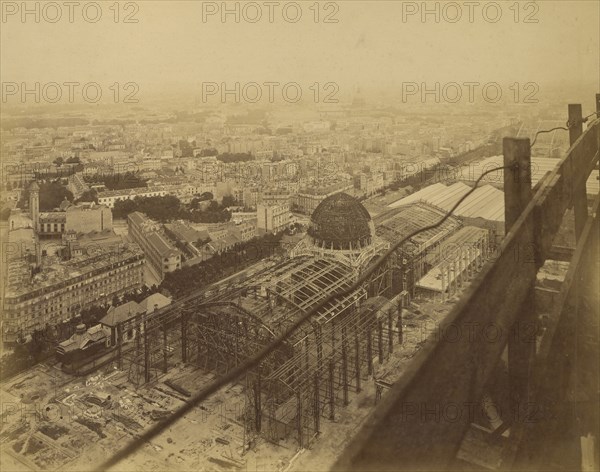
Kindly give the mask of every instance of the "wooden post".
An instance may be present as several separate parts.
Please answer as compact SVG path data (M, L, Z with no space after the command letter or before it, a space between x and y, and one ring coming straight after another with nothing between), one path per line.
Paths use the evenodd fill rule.
M534 289L536 278L532 278L528 295L524 301L516 321L512 326L508 341L508 365L510 404L514 417L521 420L525 418L524 411L530 396L530 373L531 365L535 355L535 337L526 336L531 332L531 325L535 320ZM504 167L512 167L504 170L505 229L507 235L533 197L531 182L531 152L529 139L503 138ZM521 255L515 263L520 265L524 274L537 269L532 261L525 260ZM534 227L530 230L531 243L535 242Z
M575 215L575 233L578 241L588 218L587 197L586 184L584 180L581 185L573 189L573 200ZM569 137L571 147L583 133L582 108L581 104L568 104Z
M504 170L505 225L505 233L507 234L528 204L532 197L531 178L531 156L530 143L529 139L504 138L503 142L504 162L504 167L515 166L514 168Z
M587 335L581 331L587 324L584 318L586 312L583 298L586 291L583 276L579 274L580 283L575 285L573 292L574 315L571 319L575 323L574 335L565 340L565 357L571 361L566 363L570 368L564 377L563 391L567 396L573 389L573 383L580 383L576 379L584 373L586 369L585 362L586 354L581 342ZM575 232L577 245L582 244L581 237L588 218L587 192L586 183L584 179L580 186L573 188L573 200L575 216ZM571 147L583 133L582 106L578 104L569 104L568 110L569 114L569 137ZM580 427L579 433L582 444L582 458L585 462L597 460L597 447L592 447L590 452L584 445L589 438L593 446L595 438L595 433L586 437L587 429ZM596 111L600 113L600 94L596 94ZM598 470L591 468L587 470ZM597 260L597 257L590 260ZM594 251L590 251L591 256ZM587 468L587 464L583 467Z

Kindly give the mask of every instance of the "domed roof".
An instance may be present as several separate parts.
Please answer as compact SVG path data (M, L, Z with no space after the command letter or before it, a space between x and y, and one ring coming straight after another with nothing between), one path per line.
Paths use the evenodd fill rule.
M311 217L311 223L308 233L317 243L336 249L346 249L355 248L369 243L371 238L370 215L363 205L356 198L344 193L337 193L323 200L317 207Z

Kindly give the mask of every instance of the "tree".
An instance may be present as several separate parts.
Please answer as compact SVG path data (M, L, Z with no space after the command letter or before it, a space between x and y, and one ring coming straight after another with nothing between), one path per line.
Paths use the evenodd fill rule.
M213 148L204 148L206 149L202 149L200 153L200 157L211 157L219 155L217 149Z
M52 162L58 167L61 167L64 162L62 157L58 157Z
M181 151L181 157L192 157L193 155L193 148L188 141L184 140L180 140L179 143L179 148Z
M172 195L165 196L137 197L132 200L116 201L113 211L113 215L117 218L125 218L130 212L138 211L146 214L149 218L164 222L187 217L187 213L182 208L181 203L178 198Z
M40 211L49 211L59 207L60 205L65 199L71 202L73 201L73 194L58 182L54 181L55 182L44 182L40 185L39 200Z
M235 206L236 204L236 200L231 196L224 196L222 200L222 204L224 207L228 207Z
M196 197L197 198L193 198L190 203L190 209L194 210L198 210L200 206L199 204L201 200L200 199Z
M75 203L84 202L93 202L97 204L98 203L98 199L96 190L92 189L84 191L81 196L77 199L76 198Z

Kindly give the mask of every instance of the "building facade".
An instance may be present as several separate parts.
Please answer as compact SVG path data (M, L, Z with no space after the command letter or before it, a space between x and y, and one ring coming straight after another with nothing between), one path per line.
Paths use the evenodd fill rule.
M326 188L307 188L303 190L295 196L294 202L296 206L296 210L308 215L312 214L320 203L327 198L336 194L346 192L351 193L354 187L352 183L345 183L340 185L330 186Z
M258 205L257 210L257 228L259 232L276 233L285 230L289 225L291 221L291 214L289 207L280 205Z
M139 212L134 212L128 215L128 229L130 238L141 247L145 254L148 262L162 281L166 273L172 272L182 267L182 255L180 251L174 247L162 233L159 225L148 218L143 214Z
M10 343L32 334L33 332L73 318L83 310L92 306L110 303L114 296L119 296L141 287L143 283L144 254L134 244L108 254L101 253L88 258L79 258L63 263L53 262L44 267L33 268L30 262L25 259L16 260L9 262L9 273L4 302L4 317L2 325L3 340Z
M77 233L88 233L94 231L99 232L112 229L112 212L107 206L99 205L92 203L82 203L78 205L69 207L66 211L66 220L64 229L67 231L73 231Z

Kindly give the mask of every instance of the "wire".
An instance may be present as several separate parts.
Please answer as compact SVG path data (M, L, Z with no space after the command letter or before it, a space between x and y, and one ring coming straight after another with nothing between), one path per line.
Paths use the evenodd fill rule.
M538 137L540 134L549 133L557 130L561 130L568 131L579 123L578 122L571 124L568 120L566 123L566 127L557 127L547 130L542 130L535 133L533 141L530 147L532 149L536 142ZM586 123L589 119L589 118L593 116L600 115L600 112L594 112L581 119L581 123Z
M168 417L145 432L96 468L97 471L105 471L133 453L146 442L154 438L213 394L250 370L255 368L275 350L281 346L296 330L330 302L336 298L348 295L360 288L375 271L381 267L386 260L406 242L418 234L441 226L454 212L477 188L482 179L487 175L498 170L512 169L517 170L519 165L497 167L483 172L475 182L473 187L461 197L451 209L437 222L414 231L390 247L377 261L361 274L353 284L346 288L330 295L301 316L291 327L252 357L243 362L223 376L219 378L193 397L185 404Z
M534 137L533 141L530 146L532 149L536 142L539 135L542 134L549 133L558 130L562 130L569 131L569 127L557 127L547 130L543 130L537 131ZM567 124L568 126L568 121Z

